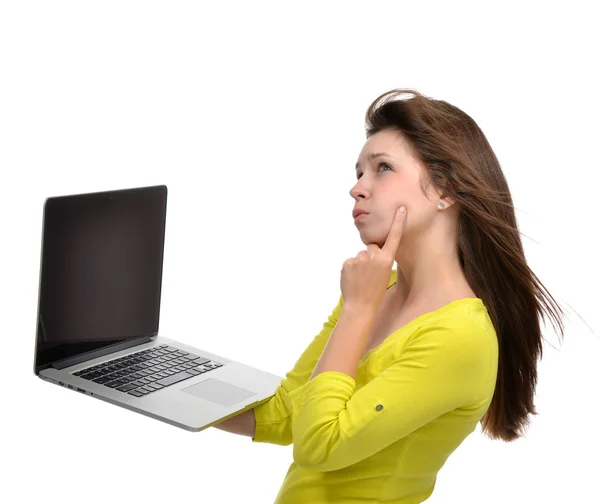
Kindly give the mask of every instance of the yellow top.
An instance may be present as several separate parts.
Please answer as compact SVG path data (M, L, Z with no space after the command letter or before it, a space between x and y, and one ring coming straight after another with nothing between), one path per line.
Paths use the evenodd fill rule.
M308 380L340 316L343 302L342 296L324 325L277 388L274 395L261 401L254 409L256 432L251 441L293 446L293 459L274 504L315 504L380 502L410 504L421 503L433 493L438 472L449 456L475 428L491 403L497 378L498 348L496 333L486 308L480 298L463 298L415 318L389 336L378 346L370 350L359 362L355 379L343 372L326 371ZM396 283L396 270L392 270L389 287Z

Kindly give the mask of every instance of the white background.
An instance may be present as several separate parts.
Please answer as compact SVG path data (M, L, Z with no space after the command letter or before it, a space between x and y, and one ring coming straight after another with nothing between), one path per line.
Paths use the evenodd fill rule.
M493 8L484 3L364 2L359 8L346 2L189 2L71 1L32 2L5 1L0 8L1 307L3 334L1 441L3 466L0 501L9 502L273 502L292 459L292 447L251 443L251 439L211 428L195 434L42 381L33 372L42 206L48 196L167 183L169 194L160 333L283 376L319 330L338 299L341 264L364 247L351 218L354 165L364 142L364 114L371 101L389 88L406 87L449 102L468 112L485 132L507 176L529 265L566 311L564 344L548 320L544 325L545 344L535 402L540 416L533 417L527 436L511 444L486 439L478 428L451 456L439 474L436 488L428 503L598 502L598 388L600 384L598 294L598 100L597 48L600 43L591 2L499 4Z

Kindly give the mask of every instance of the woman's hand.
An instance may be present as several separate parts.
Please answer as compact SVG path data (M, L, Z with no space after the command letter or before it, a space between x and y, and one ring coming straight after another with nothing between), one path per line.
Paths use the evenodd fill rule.
M407 212L401 213L399 209L396 214L386 241L382 248L375 244L368 244L366 249L359 252L356 257L345 260L341 273L341 289L344 305L362 311L369 311L374 316L389 284L390 277L396 254L403 232Z

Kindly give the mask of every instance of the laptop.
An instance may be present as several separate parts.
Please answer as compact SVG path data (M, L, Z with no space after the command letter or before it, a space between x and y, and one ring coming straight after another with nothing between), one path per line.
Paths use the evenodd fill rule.
M159 322L166 218L167 186L162 185L46 198L44 203L34 371L41 379L190 431L200 431L251 408L273 395L282 378L206 350L159 335Z

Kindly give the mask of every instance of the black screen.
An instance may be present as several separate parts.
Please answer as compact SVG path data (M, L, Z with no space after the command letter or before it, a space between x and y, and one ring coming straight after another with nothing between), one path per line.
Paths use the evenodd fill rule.
M35 364L36 372L53 362L138 337L155 335L158 331L166 213L167 186L156 186L116 191L48 198L44 207L44 211L37 339Z

